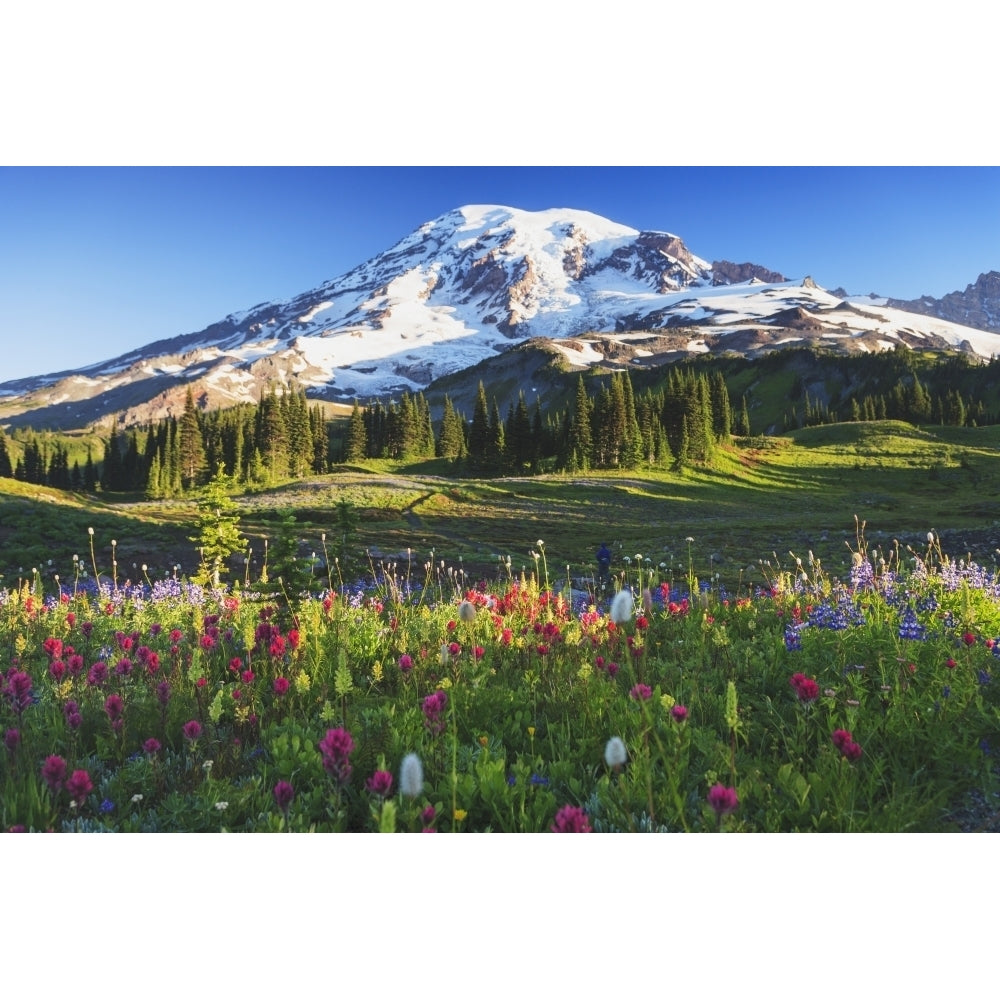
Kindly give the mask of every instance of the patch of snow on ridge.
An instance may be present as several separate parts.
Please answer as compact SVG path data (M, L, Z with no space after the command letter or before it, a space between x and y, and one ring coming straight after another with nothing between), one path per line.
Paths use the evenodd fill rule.
M604 358L604 354L596 350L592 343L569 339L561 341L553 341L553 346L558 349L563 356L573 364L590 365L602 362Z
M314 306L304 314L298 317L297 322L305 324L310 323L317 314L331 307L333 303L329 301L323 301Z

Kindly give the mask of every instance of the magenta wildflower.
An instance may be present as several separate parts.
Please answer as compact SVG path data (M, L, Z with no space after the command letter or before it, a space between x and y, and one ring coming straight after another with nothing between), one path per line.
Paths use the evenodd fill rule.
M630 697L635 700L640 701L650 700L652 693L652 689L647 685L640 683L636 683L630 691Z
M839 752L842 751L844 746L853 741L853 737L850 731L842 729L833 730L832 737L832 741Z
M66 722L70 729L74 730L79 729L82 723L82 716L76 701L67 701L63 707L64 717Z
M447 693L442 689L424 698L422 708L425 719L425 725L432 735L437 735L444 731L446 724L442 718L448 702Z
M104 707L107 715L112 724L121 719L124 712L124 702L120 695L116 694L111 694L106 698Z
M93 784L87 771L80 769L73 772L69 779L66 780L65 787L67 792L73 800L80 804L84 801L86 797L93 789Z
M344 786L349 782L352 768L349 762L349 756L354 748L354 742L349 732L342 728L328 730L324 738L319 741L318 746L323 758L323 767L334 779L339 785Z
M56 683L60 683L65 675L66 671L66 665L61 659L56 659L51 662L48 669L50 676Z
M413 661L411 655L403 653L399 658L398 664L400 669L404 674L408 674L413 669Z
M170 697L170 688L168 682L162 681L156 685L156 695L159 702L162 706L166 706Z
M580 806L564 805L556 814L554 822L550 829L557 833L588 833L593 832L587 814Z
M393 781L393 776L390 772L383 770L377 770L366 782L366 787L369 792L380 798L387 798L391 793Z
M101 686L107 678L108 670L107 664L103 661L97 661L91 667L87 675L87 681L90 686Z
M202 734L202 725L196 720L191 720L183 725L182 730L184 737L188 740L192 742L196 741Z
M688 710L684 705L676 704L671 709L671 715L674 720L678 722L683 722L687 720L688 716Z
M151 737L144 742L143 747L144 752L149 755L152 756L159 752L161 748L160 742L155 738Z
M854 741L851 732L843 729L838 729L833 732L832 737L832 741L839 752L850 762L856 762L862 755L862 749L860 745Z
M67 767L66 761L60 756L55 755L51 755L46 758L41 770L41 774L51 791L58 791L66 777Z
M27 673L13 668L7 676L8 690L8 696L15 711L20 715L31 703L31 695L32 681L31 676Z
M274 799L279 809L286 814L295 795L293 786L287 781L282 780L277 782L273 790Z
M817 682L813 679L806 676L799 671L791 676L790 683L801 702L808 703L814 701L819 695L819 687Z
M720 783L716 783L709 791L707 797L708 803L719 818L733 813L739 805L738 797L735 789L724 786Z
M273 690L276 696L283 696L288 692L290 685L288 678L281 676L274 678L273 685Z
M4 743L7 750L13 754L21 743L21 735L19 730L15 728L11 728L6 730L4 737Z

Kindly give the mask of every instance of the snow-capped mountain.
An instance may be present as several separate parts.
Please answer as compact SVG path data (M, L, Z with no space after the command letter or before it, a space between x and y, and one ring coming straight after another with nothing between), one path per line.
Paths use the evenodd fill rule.
M892 300L850 299L824 290L807 277L795 281L755 264L709 263L690 252L679 237L663 232L641 232L584 211L561 209L533 212L497 206L471 204L430 221L387 250L345 274L287 301L257 305L200 331L157 342L86 369L0 383L0 422L56 427L82 426L117 414L125 424L180 413L188 384L203 404L217 406L258 398L265 384L294 382L314 397L347 402L425 388L435 379L461 370L531 338L550 338L580 367L604 361L610 352L620 361L646 364L691 353L731 351L749 355L792 343L818 340L845 351L883 350L900 343L933 348L958 348L987 358L1000 353L1000 335L893 308Z

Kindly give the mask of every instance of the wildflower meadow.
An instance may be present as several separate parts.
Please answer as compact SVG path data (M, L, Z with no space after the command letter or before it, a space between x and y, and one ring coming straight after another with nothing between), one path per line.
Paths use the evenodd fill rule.
M930 532L925 552L913 558L869 549L861 533L848 576L834 579L812 558L770 568L769 578L733 594L690 578L670 585L639 553L603 588L595 581L553 580L543 539L530 545L534 571L471 582L428 561L391 565L362 582L289 597L283 590L211 589L176 579L134 585L96 574L47 590L31 579L0 593L0 635L5 663L0 684L0 824L7 831L526 832L905 832L989 828L996 820L996 756L1000 746L1000 578L972 562L951 559Z

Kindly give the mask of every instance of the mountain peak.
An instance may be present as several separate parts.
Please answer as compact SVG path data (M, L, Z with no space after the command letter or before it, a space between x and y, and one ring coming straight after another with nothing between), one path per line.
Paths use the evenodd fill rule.
M834 312L843 300L806 279L796 281L756 264L710 263L692 253L680 237L664 231L638 230L580 209L526 210L498 205L470 203L425 223L388 249L342 275L286 301L261 304L231 315L201 331L158 342L76 373L60 373L0 385L0 421L45 426L82 426L125 413L124 421L154 420L176 409L177 387L191 385L214 407L257 398L269 383L295 383L315 398L351 402L424 389L435 379L464 369L533 338L578 342L570 357L574 364L599 363L612 354L640 364L707 351L758 352L810 339L841 350L881 350L903 341L930 347L964 344L988 358L1000 339L937 321L923 325L909 312L899 324L890 311Z

